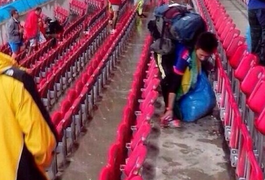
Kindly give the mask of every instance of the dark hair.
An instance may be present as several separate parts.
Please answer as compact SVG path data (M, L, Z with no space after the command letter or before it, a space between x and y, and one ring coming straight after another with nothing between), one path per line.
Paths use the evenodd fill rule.
M200 35L197 40L195 48L197 49L201 49L206 52L209 53L213 53L216 49L218 46L218 41L215 35L216 34L214 34L210 32L205 32L201 34Z
M12 9L10 12L11 17L12 17L19 12L15 9Z
M35 11L42 11L42 8L41 7L37 7L36 6Z

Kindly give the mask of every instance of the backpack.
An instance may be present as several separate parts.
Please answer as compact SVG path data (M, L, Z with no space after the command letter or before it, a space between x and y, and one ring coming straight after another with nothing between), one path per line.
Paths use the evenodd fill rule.
M173 48L174 47L173 43L176 41L184 44L187 48L192 49L199 34L206 31L206 24L203 19L199 14L189 11L185 6L179 5L171 6L167 5L163 5L158 7L154 10L154 15L156 18L156 23L157 29L160 34L160 39L158 39L160 45L153 48L151 45L151 50L157 52L161 52L161 49L164 49L163 52L173 52L173 49L168 49L165 51L165 49L169 47ZM168 45L170 41L173 45ZM166 43L163 42L166 41Z

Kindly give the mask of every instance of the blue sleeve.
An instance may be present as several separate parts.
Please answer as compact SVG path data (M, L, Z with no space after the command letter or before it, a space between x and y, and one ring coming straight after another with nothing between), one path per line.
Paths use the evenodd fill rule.
M176 49L176 54L175 59L176 57L173 68L175 74L182 75L183 75L185 71L189 64L190 59L190 55L188 50L186 48L182 47L181 49L177 50Z

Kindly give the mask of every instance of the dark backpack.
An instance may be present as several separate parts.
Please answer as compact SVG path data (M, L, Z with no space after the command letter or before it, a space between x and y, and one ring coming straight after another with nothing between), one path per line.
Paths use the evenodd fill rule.
M155 46L151 46L151 50L157 52L161 52L162 48L164 50L162 52L169 53L173 51L173 49L168 49L165 51L166 48L174 48L173 43L176 41L182 43L191 49L193 48L198 35L206 30L206 24L200 15L196 13L191 12L184 6L179 5L170 7L167 5L163 5L158 7L154 10L154 14L156 18L156 23L157 29L160 34L160 39L156 40L159 41L159 46L157 46L158 42L154 42ZM173 45L168 45L170 41Z
M178 41L179 42L185 44L189 46L193 46L194 45L197 38L201 33L206 31L206 24L202 17L198 14L197 13L189 12L190 13L185 13L185 15L180 17L173 22L170 28L170 34L173 39Z

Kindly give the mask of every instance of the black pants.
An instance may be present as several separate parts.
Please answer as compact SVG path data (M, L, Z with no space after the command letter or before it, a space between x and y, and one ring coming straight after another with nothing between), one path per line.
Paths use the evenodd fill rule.
M169 83L167 77L165 77L165 78L161 80L160 84L163 98L164 99L165 107L169 106L168 105L169 88ZM173 112L173 119L177 119L181 120L181 114L178 106L176 102L174 103Z
M251 36L251 53L255 54L259 57L260 63L260 64L265 65L265 9L250 9L252 10L248 10L248 15L250 28Z

